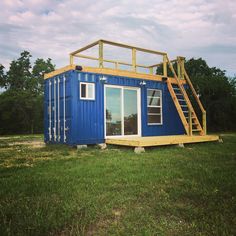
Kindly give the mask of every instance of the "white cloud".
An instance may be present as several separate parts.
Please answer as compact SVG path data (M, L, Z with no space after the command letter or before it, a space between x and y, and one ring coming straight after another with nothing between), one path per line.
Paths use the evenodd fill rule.
M211 66L216 66L229 71L229 73L236 73L236 55L234 51L236 43L236 29L235 31L236 19L235 15L236 9L236 2L233 0L187 0L152 0L148 1L142 0L123 0L119 1L109 0L96 1L92 0L85 1L71 0L2 0L0 3L1 14L0 15L0 46L1 62L6 66L14 58L18 57L21 50L28 50L32 53L34 57L51 57L58 67L68 64L68 53L91 42L101 38L122 42L167 52L172 56L181 55L189 57L202 57L206 59Z

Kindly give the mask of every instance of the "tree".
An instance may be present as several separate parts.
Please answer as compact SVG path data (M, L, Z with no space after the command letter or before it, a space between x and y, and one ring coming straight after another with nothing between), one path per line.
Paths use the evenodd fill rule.
M34 64L32 72L33 80L34 84L35 84L34 88L38 94L43 94L44 88L44 80L43 75L52 71L55 70L55 65L52 64L52 61L49 57L47 60L39 59L36 60Z
M5 83L5 87L8 89L15 90L25 90L29 89L30 85L31 75L30 69L31 71L31 65L30 58L32 57L30 53L27 51L23 51L20 55L20 56L17 60L13 60L10 64L10 67L5 78L6 79Z
M4 71L5 67L1 64L0 65L0 89L1 87L4 88L6 87L6 77L5 79L6 76Z
M13 60L10 64L10 69L4 74L4 67L0 64L0 86L6 89L0 96L0 134L19 133L34 133L43 132L43 86L44 82L43 78L43 74L53 71L55 67L52 63L50 58L46 60L42 59L37 59L34 64L33 69L31 63L31 53L24 51L17 60Z
M236 130L236 77L232 78L228 78L225 73L225 71L215 67L209 67L206 61L201 58L197 59L192 58L192 59L185 61L185 68L197 92L200 96L200 99L203 105L207 112L207 118L208 130L213 131ZM190 99L197 113L199 118L201 118L196 101L190 93L189 94ZM157 74L163 74L163 70L162 66L159 66L156 71ZM168 66L168 76L173 76L173 75ZM175 62L173 66L176 72L177 70L177 66Z
M197 59L191 59L185 62L185 67L188 74L189 75L194 86L198 92L201 100L207 112L207 116L208 126L209 130L215 131L230 130L236 130L236 126L235 122L236 118L236 114L235 110L236 106L236 99L235 95L236 93L236 89L235 84L236 78L231 78L231 79L226 76L225 71L215 67L210 68L207 64L206 61L201 58Z

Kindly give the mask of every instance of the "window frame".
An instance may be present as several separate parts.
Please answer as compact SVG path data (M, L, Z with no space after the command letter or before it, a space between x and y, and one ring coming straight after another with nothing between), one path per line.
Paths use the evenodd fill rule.
M83 100L95 100L95 83L91 82L80 82L80 99ZM92 86L92 95L93 95L92 97L88 97L88 88L91 84ZM85 85L86 97L82 97L82 85Z
M148 88L147 91L147 124L152 126L153 125L163 125L163 111L162 106L163 108L162 99L162 90L153 88L153 89L152 88ZM149 123L148 120L149 115L156 116L160 116L160 122L158 123ZM148 100L150 98L160 98L160 105L149 105ZM148 95L148 91L149 91L152 90L152 91L154 90L159 92L160 94L160 96L150 96ZM150 113L148 112L148 108L160 108L160 113Z

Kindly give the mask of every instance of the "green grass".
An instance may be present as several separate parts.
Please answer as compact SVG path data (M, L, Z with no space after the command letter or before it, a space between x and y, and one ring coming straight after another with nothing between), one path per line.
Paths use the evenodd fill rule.
M50 145L46 147L32 147L23 143L31 140L32 136L19 136L0 139L0 235L159 235L221 235L236 235L236 134L224 134L224 144L214 143L208 143L188 145L183 149L175 147L160 147L146 149L145 153L138 155L128 148L118 148L111 146L106 150L100 150L94 147L78 151L70 147L59 145ZM32 138L41 141L42 136L38 135Z

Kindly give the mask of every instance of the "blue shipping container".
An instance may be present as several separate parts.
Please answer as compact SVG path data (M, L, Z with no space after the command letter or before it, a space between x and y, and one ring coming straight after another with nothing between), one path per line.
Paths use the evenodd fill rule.
M165 81L159 81L145 80L120 76L106 75L73 70L65 72L45 80L44 120L45 133L45 142L50 143L65 143L70 145L87 144L96 144L105 142L106 137L115 137L127 135L142 136L156 136L185 134L184 128L168 89Z

